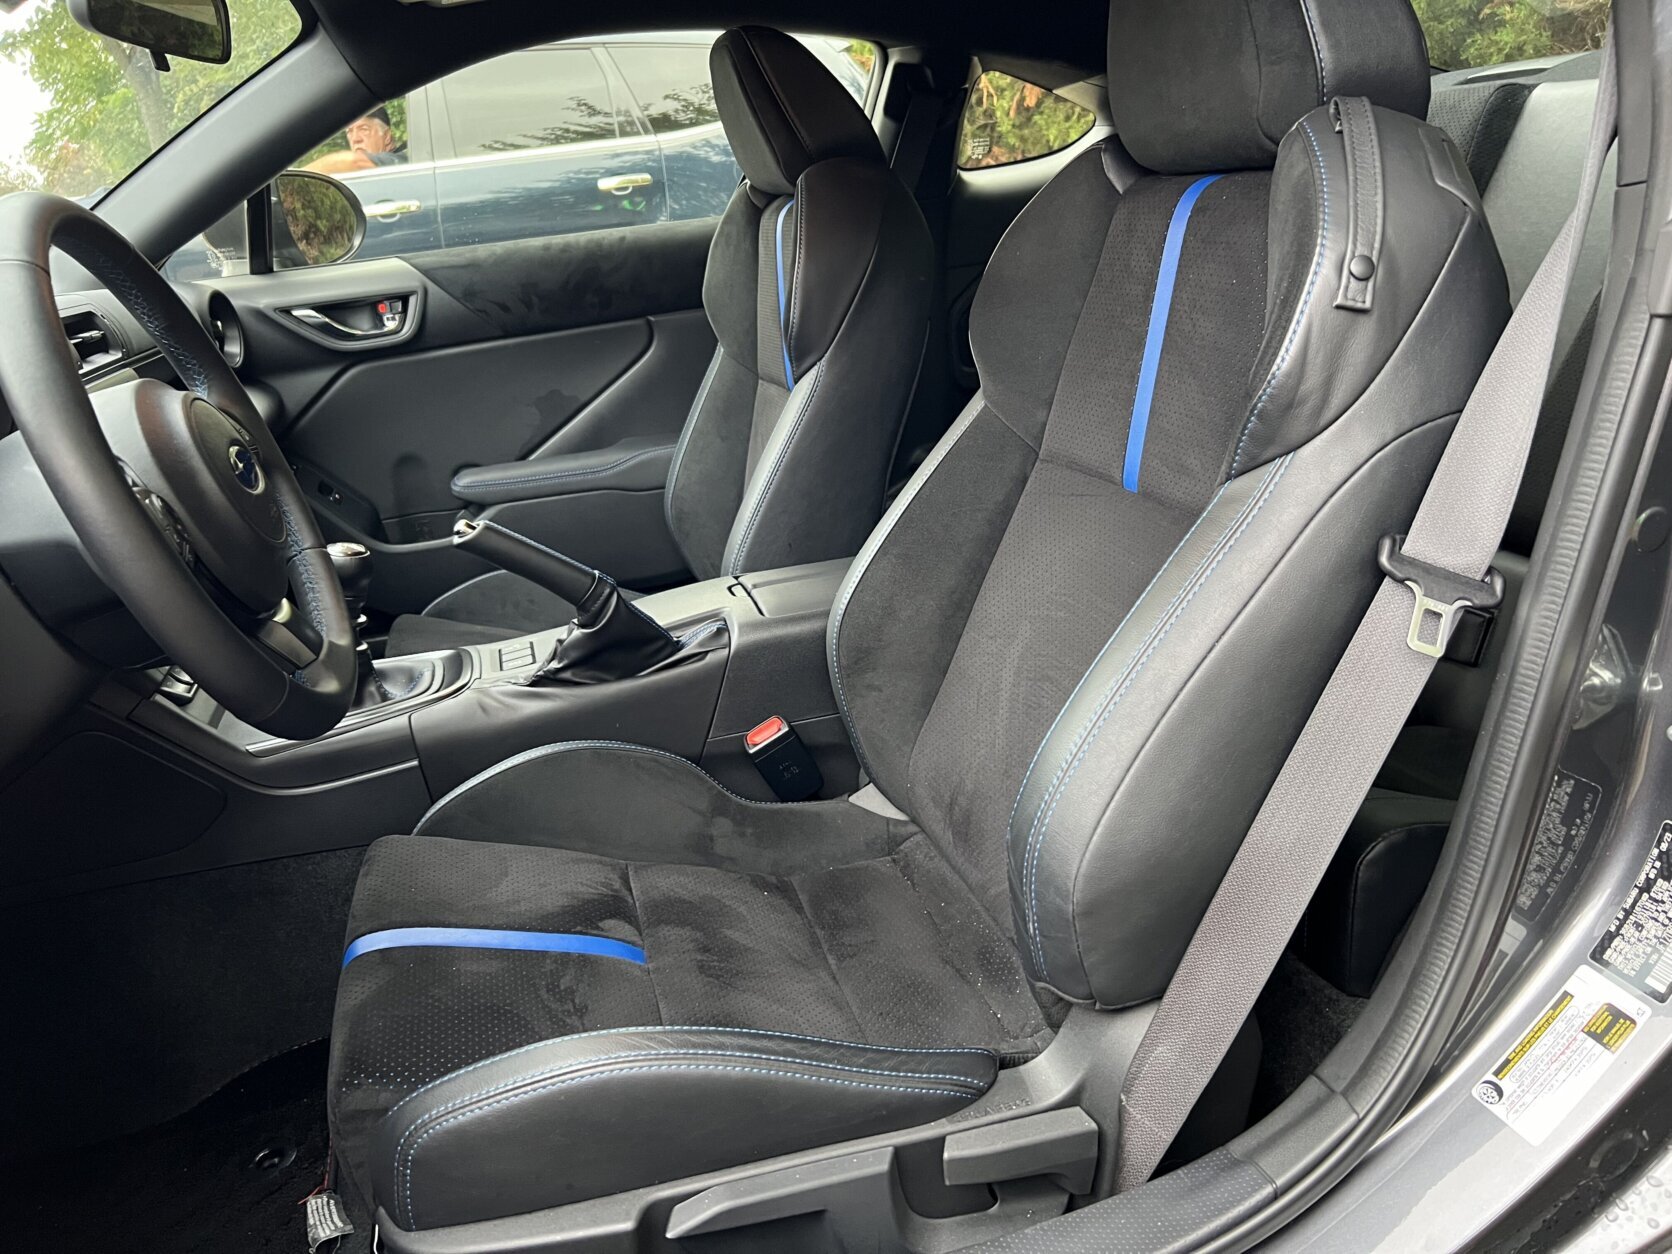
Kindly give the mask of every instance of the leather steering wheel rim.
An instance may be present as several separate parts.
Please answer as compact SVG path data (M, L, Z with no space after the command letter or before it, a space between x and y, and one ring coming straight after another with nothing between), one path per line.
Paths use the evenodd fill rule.
M9 324L0 339L0 387L35 463L100 575L159 646L244 723L278 736L301 740L322 734L339 722L353 700L356 672L354 628L324 542L296 478L244 388L191 310L156 269L107 223L66 199L39 193L19 193L0 201L0 303ZM252 498L244 512L272 520L269 535L232 535L233 546L267 545L282 568L290 597L244 613L193 557L190 541L209 546L226 537L205 535L204 520L172 499L164 509L182 525L172 538L138 494L133 476L113 451L66 341L50 278L49 253L56 247L90 271L140 323L192 393L211 408L193 411L233 433L236 443L220 450L220 465L190 465L194 477L235 476ZM198 440L175 438L187 456L211 461ZM253 474L225 454L239 444L254 457Z

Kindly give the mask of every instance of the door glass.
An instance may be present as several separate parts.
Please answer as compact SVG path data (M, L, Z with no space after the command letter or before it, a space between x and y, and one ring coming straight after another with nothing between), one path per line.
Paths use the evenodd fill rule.
M550 48L510 54L460 71L443 80L455 158L506 153L619 137L620 127L601 65L589 48Z
M723 212L741 177L718 115L708 69L712 34L625 36L521 50L456 72L358 118L297 159L296 167L338 178L358 196L366 213L367 231L354 260L418 254L441 249L716 216ZM241 207L171 258L164 270L172 279L201 278L245 272L244 211ZM802 43L859 103L865 103L878 69L878 50L864 40L802 35Z
M622 73L637 106L656 134L661 135L701 126L718 124L720 120L709 75L707 47L699 45L622 44L611 49L611 54Z

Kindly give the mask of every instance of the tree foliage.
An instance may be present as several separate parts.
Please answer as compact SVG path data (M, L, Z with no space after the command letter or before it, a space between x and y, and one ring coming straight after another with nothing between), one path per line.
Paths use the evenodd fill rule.
M972 89L959 138L958 164L965 169L1001 165L1055 152L1084 135L1095 119L1090 111L1039 86L996 71L983 72Z
M168 72L159 73L146 52L91 33L75 23L61 0L37 0L22 26L0 36L0 57L20 65L47 97L24 154L30 170L0 171L0 182L10 177L66 195L86 197L114 184L181 129L291 43L300 31L300 19L288 0L236 0L232 5L232 59L224 66L174 59Z
M1431 62L1447 69L1489 65L1600 48L1606 24L1610 0L1412 0L1427 38Z

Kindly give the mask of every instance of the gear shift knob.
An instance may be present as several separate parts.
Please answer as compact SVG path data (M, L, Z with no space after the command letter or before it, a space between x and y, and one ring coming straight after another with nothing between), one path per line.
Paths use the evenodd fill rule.
M371 553L366 546L356 542L331 542L326 549L342 587L343 594L351 618L358 622L369 594L372 566Z

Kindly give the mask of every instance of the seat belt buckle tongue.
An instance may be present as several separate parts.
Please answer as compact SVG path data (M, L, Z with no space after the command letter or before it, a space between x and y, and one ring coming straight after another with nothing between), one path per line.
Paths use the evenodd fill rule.
M823 786L822 774L812 756L788 721L774 714L746 733L744 739L746 752L779 800L787 802L802 801L816 794Z
M1402 535L1384 535L1378 543L1377 558L1379 567L1387 576L1405 584L1413 592L1415 603L1407 644L1415 652L1436 659L1444 657L1464 610L1487 611L1502 603L1504 579L1496 568L1489 568L1482 579L1471 579L1444 568L1409 557L1402 552L1406 536ZM1423 630L1431 614L1438 624L1432 641L1423 639Z

